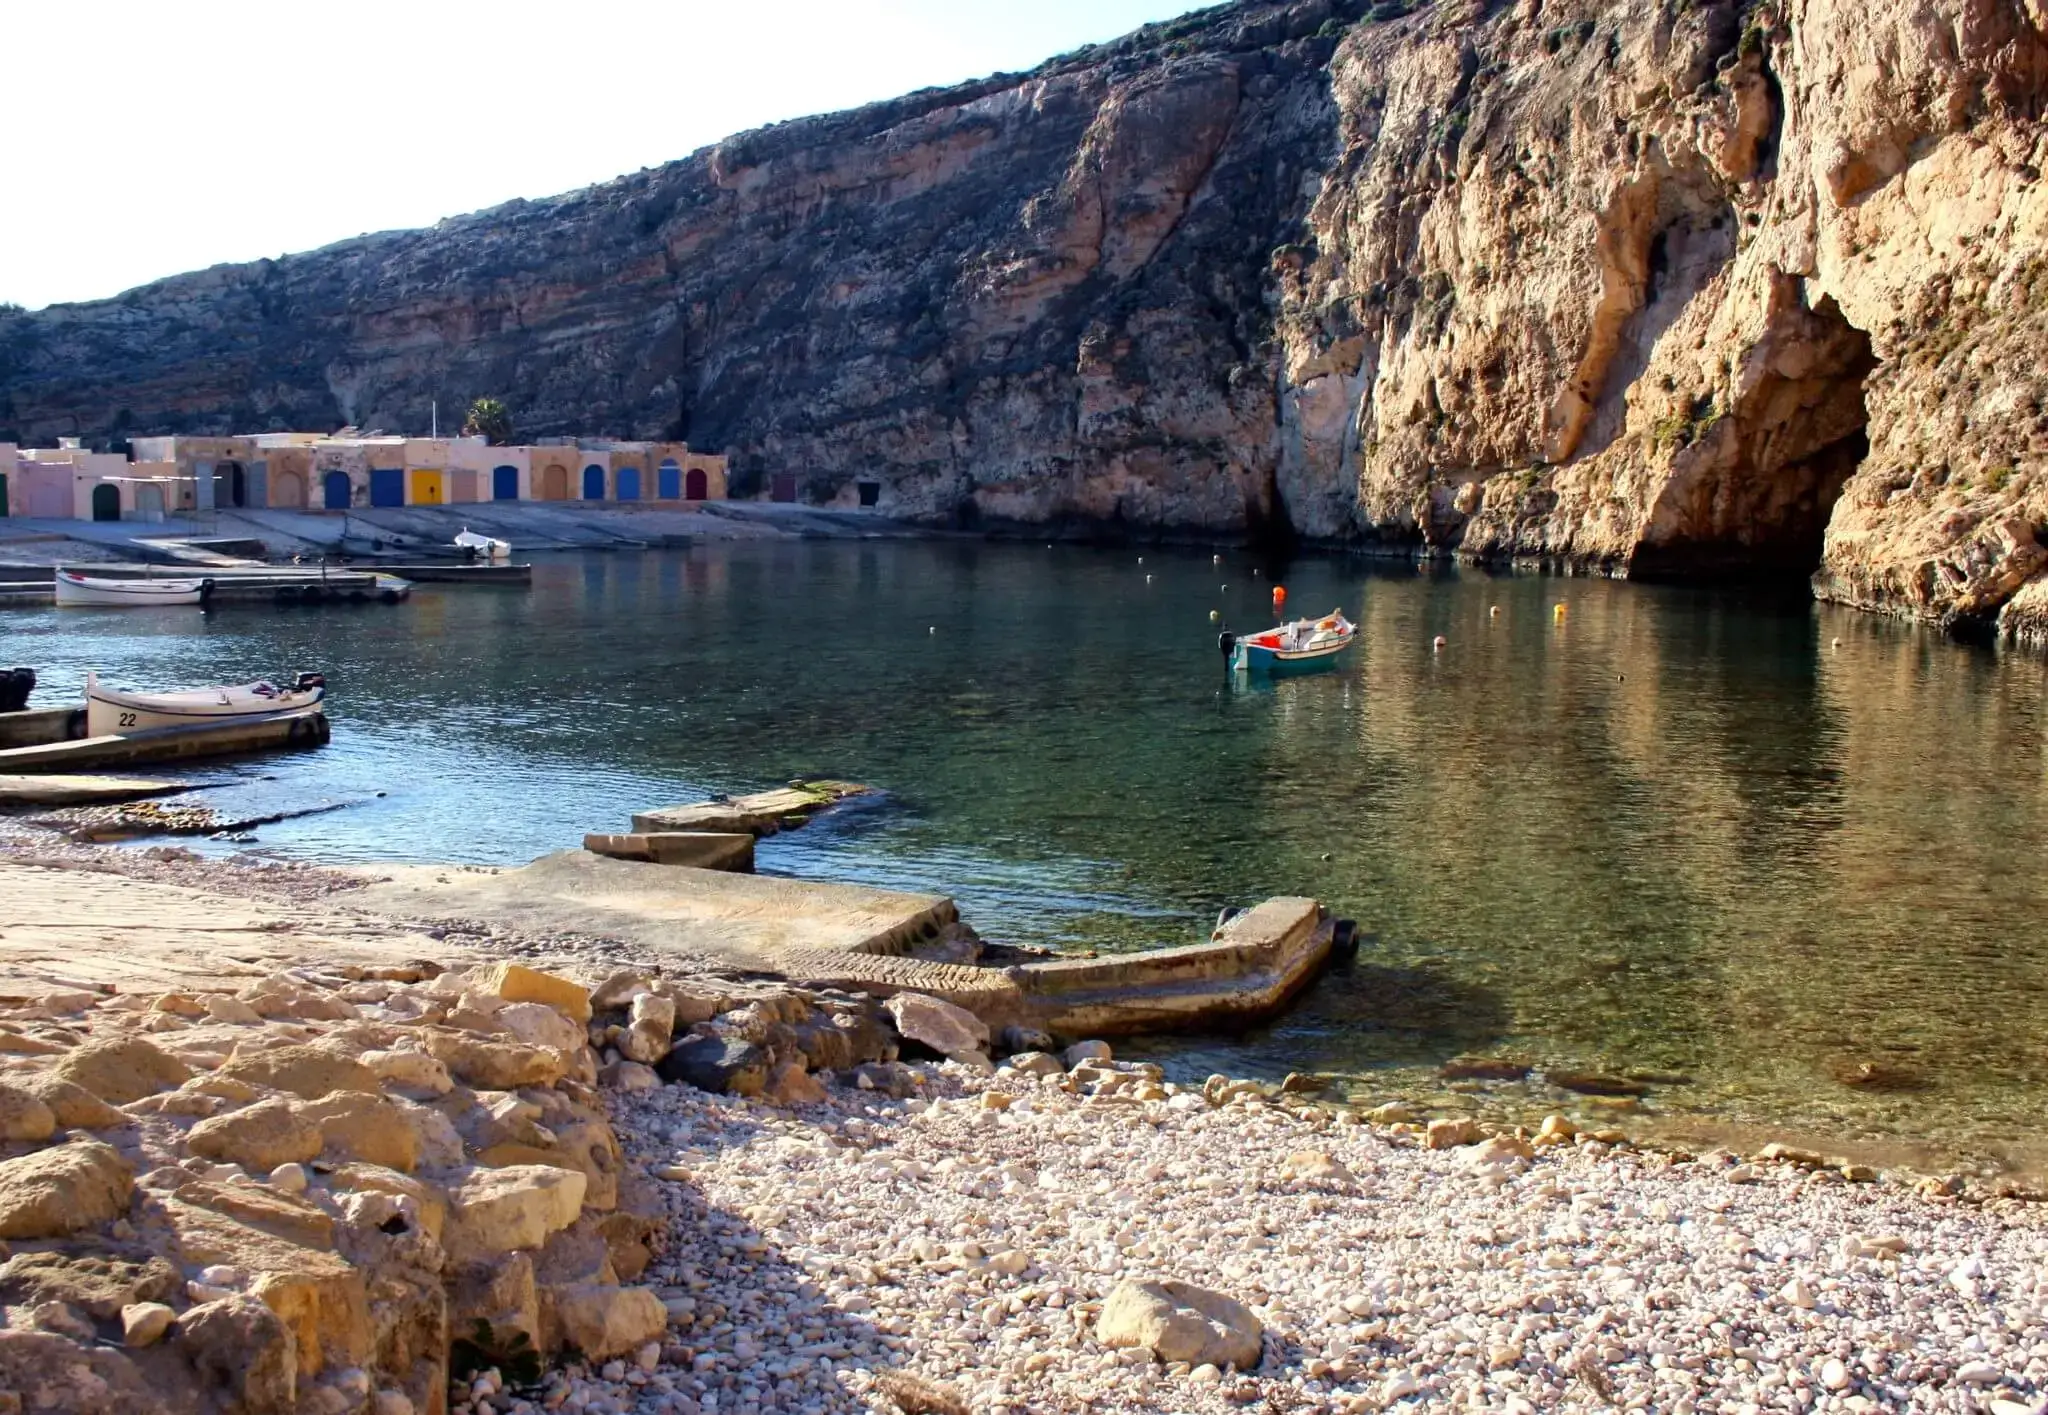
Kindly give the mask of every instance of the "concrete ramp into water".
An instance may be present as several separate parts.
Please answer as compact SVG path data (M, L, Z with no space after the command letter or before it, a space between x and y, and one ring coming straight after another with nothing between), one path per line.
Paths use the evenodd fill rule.
M782 971L786 954L895 953L958 918L954 902L945 897L611 859L581 851L566 851L514 870L486 873L448 867L408 869L352 898L359 906L380 914L426 919L473 917L526 933L598 934L653 954L680 953L759 970Z

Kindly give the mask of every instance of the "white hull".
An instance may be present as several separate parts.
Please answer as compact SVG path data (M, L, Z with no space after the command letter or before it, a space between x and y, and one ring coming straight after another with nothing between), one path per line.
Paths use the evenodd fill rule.
M60 606L87 607L142 607L194 605L203 603L212 585L208 579L117 579L97 578L59 569L55 581L55 603Z
M253 718L318 705L324 697L324 687L317 686L296 690L265 682L155 694L126 693L100 687L95 675L89 675L87 686L87 735L93 737L125 734L158 728L224 724L242 718Z
M473 551L480 557L492 560L508 559L512 550L509 542L471 532L465 528L452 542L455 546Z

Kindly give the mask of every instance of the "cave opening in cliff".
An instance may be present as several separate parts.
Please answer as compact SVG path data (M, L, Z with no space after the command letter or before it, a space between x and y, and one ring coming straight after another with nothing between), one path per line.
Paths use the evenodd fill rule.
M1766 370L1724 408L1703 394L1681 426L1654 432L1679 444L1668 485L1658 499L1650 532L1632 560L1631 574L1642 577L1806 583L1821 565L1827 528L1842 490L1869 453L1866 383L1877 364L1868 334L1850 325L1832 299L1824 296L1809 307L1796 301L1778 315L1758 349Z

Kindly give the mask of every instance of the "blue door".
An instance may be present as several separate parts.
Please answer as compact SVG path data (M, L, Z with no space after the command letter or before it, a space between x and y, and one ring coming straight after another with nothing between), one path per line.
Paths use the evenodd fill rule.
M583 500L604 500L605 475L603 467L594 464L586 466L583 476Z
M665 500L675 500L681 497L681 473L678 463L673 459L664 459L658 470L658 498Z
M323 505L326 510L347 510L351 503L351 485L349 476L343 471L331 471L325 475L323 483Z
M640 469L628 467L617 470L617 499L621 501L637 501L640 496Z
M372 507L402 507L405 503L404 471L397 469L373 469L370 473L370 503Z
M492 490L493 500L518 500L518 468L510 465L500 465L493 470Z

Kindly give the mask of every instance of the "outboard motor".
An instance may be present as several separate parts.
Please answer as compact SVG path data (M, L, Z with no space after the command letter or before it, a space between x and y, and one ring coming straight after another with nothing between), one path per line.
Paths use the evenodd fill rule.
M25 667L14 667L0 671L0 712L14 712L26 710L28 699L38 681L35 670Z
M323 688L326 684L324 674L316 672L301 672L296 677L293 684L293 692L303 692L315 688Z
M1218 635L1218 646L1222 655L1227 659L1232 655L1237 643L1237 637L1232 631L1224 630Z

